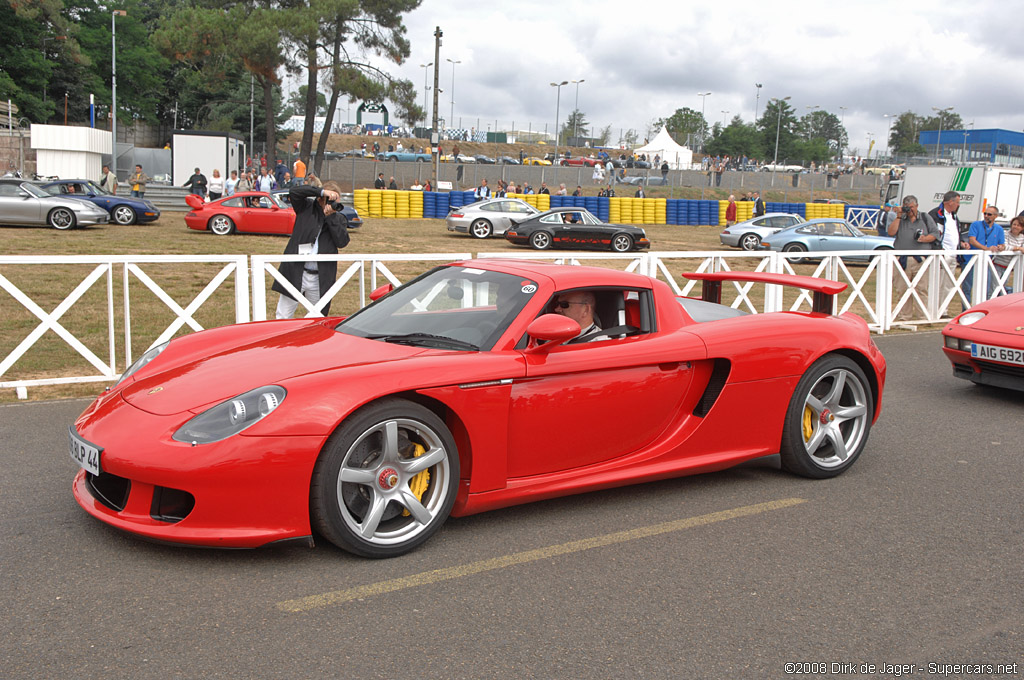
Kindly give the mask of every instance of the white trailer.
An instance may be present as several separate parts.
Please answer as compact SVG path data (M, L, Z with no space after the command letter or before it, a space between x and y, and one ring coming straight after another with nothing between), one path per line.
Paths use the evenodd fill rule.
M961 222L971 223L980 219L984 206L995 205L1000 212L999 223L1008 223L1010 219L1024 211L1024 169L985 165L981 166L912 166L907 168L903 177L889 182L884 195L884 201L896 205L907 195L916 196L920 207L924 212L930 210L942 202L943 195L950 190L960 192L961 200L958 216Z
M207 178L211 178L213 169L219 170L222 177L227 178L232 170L240 170L244 167L245 157L245 144L240 136L232 133L175 130L172 136L172 184L179 186L184 184L198 167Z

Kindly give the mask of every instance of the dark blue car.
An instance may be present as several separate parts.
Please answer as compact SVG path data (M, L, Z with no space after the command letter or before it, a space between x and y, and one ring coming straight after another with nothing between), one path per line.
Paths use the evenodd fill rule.
M95 204L109 213L111 221L123 225L152 222L160 218L160 210L149 201L142 199L111 194L90 180L72 179L66 179L42 184L43 189L55 196L78 198Z

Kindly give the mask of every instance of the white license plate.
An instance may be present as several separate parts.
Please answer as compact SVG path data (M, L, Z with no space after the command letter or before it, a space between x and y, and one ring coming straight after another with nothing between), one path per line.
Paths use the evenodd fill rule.
M973 358L994 361L1024 366L1024 351L1017 349L1013 349L995 346L984 345L976 343L972 343L971 348L971 355Z
M102 449L88 442L77 435L73 428L69 428L69 446L71 458L81 467L92 474L97 475L101 474L101 464L100 462Z

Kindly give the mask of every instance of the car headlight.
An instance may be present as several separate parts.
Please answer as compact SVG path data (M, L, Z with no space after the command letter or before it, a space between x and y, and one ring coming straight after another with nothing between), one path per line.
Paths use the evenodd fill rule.
M981 311L974 311L962 315L957 319L957 323L961 325L973 325L985 317L986 313Z
M166 341L163 343L153 347L148 350L133 363L120 377L113 387L119 385L154 359L167 347L170 341Z
M284 401L287 391L276 384L255 389L227 400L207 410L193 418L175 432L172 438L183 443L198 444L217 442L239 433L263 419L277 408Z

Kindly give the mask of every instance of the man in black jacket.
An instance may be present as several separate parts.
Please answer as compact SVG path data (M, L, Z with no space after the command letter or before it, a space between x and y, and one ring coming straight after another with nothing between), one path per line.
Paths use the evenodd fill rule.
M348 244L347 220L340 211L338 185L333 181L320 188L308 185L294 186L289 191L289 199L296 214L293 231L283 254L335 254ZM309 262L282 262L279 268L280 273L311 303L317 303L324 292L334 284L337 274L337 262L333 261ZM271 289L281 294L276 312L276 318L281 319L291 318L299 304L288 290L276 279ZM323 316L329 315L330 301L323 308Z
M758 191L754 191L752 197L753 202L754 200L754 204L753 216L756 217L763 216L766 212L766 207L764 201L761 199Z
M196 167L194 173L186 182L183 186L186 187L190 187L190 192L195 195L204 196L206 195L208 182L207 178L200 172L200 168Z
M960 205L960 194L954 191L948 191L943 196L943 202L928 212L938 227L941 235L934 243L934 249L943 250L943 259L950 272L955 272L958 263L963 264L962 256L956 256L953 251L971 249L968 240L968 233L970 225L959 220L957 212ZM953 282L948 273L940 271L940 300L945 300L948 293L952 288ZM970 305L961 300L964 311ZM969 291L969 283L964 288Z

